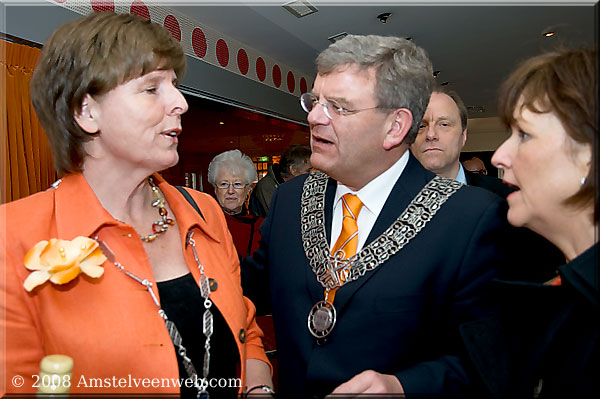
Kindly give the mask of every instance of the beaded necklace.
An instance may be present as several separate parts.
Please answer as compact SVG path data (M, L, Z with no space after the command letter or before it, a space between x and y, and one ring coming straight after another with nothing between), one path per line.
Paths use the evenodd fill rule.
M168 217L168 212L165 206L165 199L162 195L160 191L154 182L152 177L148 177L148 182L152 190L153 198L152 207L158 207L158 212L161 218L152 224L152 234L145 236L140 237L142 241L146 242L150 242L154 241L157 237L167 231L168 227L174 225L174 220Z

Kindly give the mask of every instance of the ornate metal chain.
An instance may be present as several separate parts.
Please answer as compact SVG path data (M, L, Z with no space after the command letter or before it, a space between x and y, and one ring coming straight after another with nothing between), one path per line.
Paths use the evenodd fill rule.
M112 263L122 272L145 287L158 309L158 313L164 321L172 341L178 354L181 358L188 377L192 380L198 392L196 398L209 398L209 394L207 390L210 361L210 340L213 333L213 316L210 310L212 306L212 302L209 297L210 291L209 279L204 272L204 268L199 259L193 237L194 231L189 231L186 239L186 243L191 245L193 254L201 275L200 274L199 286L201 295L204 300L205 311L203 315L203 332L206 338L204 346L205 350L202 374L202 378L200 382L197 373L192 361L187 355L187 349L183 346L181 336L174 323L166 315L152 289L153 284L146 279L142 279L125 269L124 265L117 261L114 254L107 244L95 237L103 253L111 263Z
M327 290L344 285L359 278L380 265L405 246L433 217L450 196L454 194L463 184L454 180L436 176L424 186L398 218L378 237L367 246L348 259L341 259L332 256L327 240L324 211L325 207L325 193L329 177L321 171L312 172L304 184L301 202L301 231L304 250L312 269L321 285ZM337 277L339 273L347 276L342 283Z

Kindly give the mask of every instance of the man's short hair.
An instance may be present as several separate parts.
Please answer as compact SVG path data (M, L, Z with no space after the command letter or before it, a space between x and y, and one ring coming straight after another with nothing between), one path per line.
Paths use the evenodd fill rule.
M412 125L403 142L409 145L413 142L418 132L419 125L427 107L434 81L432 70L432 65L424 49L416 45L412 41L400 38L371 35L365 36L349 35L332 44L319 55L316 60L318 74L325 75L348 65L357 65L361 71L368 68L375 68L376 72L375 95L379 107L389 109L405 108L411 111L413 119Z
M280 168L280 173L286 178L290 176L290 167L293 166L297 170L301 170L305 168L310 159L311 153L311 149L307 146L295 144L291 146L283 153L279 162Z
M454 101L458 108L461 120L462 132L467 128L468 118L468 113L467 109L459 95L454 91L446 87L448 86L435 85L432 92L437 93L445 94L448 96Z
M121 84L156 70L173 70L180 81L185 73L186 62L182 47L163 26L134 15L103 12L88 15L65 24L54 31L44 46L31 81L31 94L33 105L50 141L56 170L60 174L80 172L86 155L83 144L95 137L81 129L73 116L80 111L84 95L101 96Z

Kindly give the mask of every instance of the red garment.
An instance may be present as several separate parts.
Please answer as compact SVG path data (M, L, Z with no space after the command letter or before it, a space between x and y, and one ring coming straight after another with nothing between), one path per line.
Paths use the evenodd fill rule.
M225 214L228 227L231 234L237 251L240 258L243 258L252 254L259 247L260 235L260 226L264 219L263 217L251 215L244 208L241 214L233 215Z

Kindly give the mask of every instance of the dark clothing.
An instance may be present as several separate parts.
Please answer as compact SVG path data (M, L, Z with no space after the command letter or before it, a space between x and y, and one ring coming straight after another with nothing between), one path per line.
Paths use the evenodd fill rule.
M513 190L496 177L478 174L465 170L465 175L468 186L469 185L480 187L486 189L495 193L501 197L506 198Z
M234 242L240 260L246 256L250 256L259 247L260 233L259 229L264 219L263 217L248 214L248 212L244 206L241 213L236 215L232 215L225 213L226 221Z
M498 280L493 285L500 308L499 316L461 325L461 331L469 352L491 396L499 398L533 398L534 392L539 392L539 398L592 398L598 395L597 379L600 366L600 270L598 266L598 243L569 263L558 268L563 284L559 286L536 283Z
M200 291L192 275L188 273L178 278L157 283L162 308L170 320L174 322L182 338L182 343L187 351L187 356L191 359L199 378L201 378L204 362L205 350L204 346L206 337L203 331L204 300L201 296ZM210 358L208 378L224 378L228 380L238 377L238 362L231 359L239 359L236 343L231 332L219 310L213 305L210 309L213 316L213 333L210 339ZM209 394L220 398L224 397L237 398L237 387L227 388L208 388ZM181 386L182 398L196 398L197 388ZM180 379L187 379L188 376L180 356L177 355Z
M268 167L267 174L259 180L250 197L249 204L250 212L255 215L266 217L273 195L279 185L285 182L281 174L280 164L274 164Z
M485 287L496 275L496 267L505 262L506 202L486 190L464 186L448 199L429 223L403 248L384 263L357 280L346 284L337 291L334 303L337 310L337 323L329 336L318 341L307 330L307 317L312 305L323 299L324 291L309 265L301 238L302 220L300 208L303 184L308 175L299 177L279 187L274 197L271 209L261 228L261 247L242 265L242 283L245 293L259 307L272 307L279 355L279 393L286 398L315 396L321 397L362 371L372 369L378 372L397 376L408 394L442 393L462 396L468 388L469 380L462 360L463 352L458 333L458 325L488 313L483 301ZM426 183L435 176L410 155L408 163L389 196L367 240L367 245L392 224ZM324 204L327 241L330 242L332 211L336 182L329 178ZM263 286L270 281L270 287Z
M504 265L501 271L502 278L509 280L513 280L517 279L527 281L543 282L548 280L554 276L557 268L564 263L564 257L562 253L558 248L543 237L525 227L517 228L512 226L509 233L514 236L514 241L517 247L512 249L520 258L518 263ZM514 190L495 177L476 174L465 170L467 184L483 188L495 193L505 199Z

